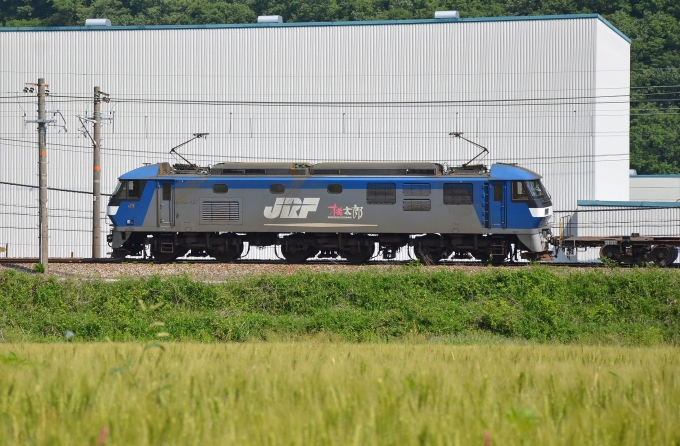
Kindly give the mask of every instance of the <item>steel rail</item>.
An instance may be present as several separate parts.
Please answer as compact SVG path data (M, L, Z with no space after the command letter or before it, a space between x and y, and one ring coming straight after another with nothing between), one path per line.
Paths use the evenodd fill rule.
M177 259L170 262L161 262L151 259L134 258L124 259L96 258L50 258L48 262L58 264L149 264L167 265L178 264L219 264L223 263L212 259ZM533 262L542 266L555 267L580 268L600 268L608 265L598 262ZM335 265L358 266L344 260L318 259L304 262L296 265ZM254 260L242 259L226 263L235 265L262 264L286 264L295 265L284 260ZM377 266L400 265L409 265L416 260L374 260L358 265ZM38 258L12 258L0 257L0 264L39 264ZM482 261L440 261L431 266L482 266ZM498 265L488 265L493 267L497 266L504 267L525 267L531 265L531 262L505 262ZM663 268L680 268L680 263L666 266ZM621 267L644 267L645 265L617 265Z

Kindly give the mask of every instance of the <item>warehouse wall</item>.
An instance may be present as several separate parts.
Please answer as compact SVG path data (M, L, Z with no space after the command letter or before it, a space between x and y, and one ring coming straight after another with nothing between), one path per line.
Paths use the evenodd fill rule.
M105 120L102 147L102 192L111 192L119 175L146 162L174 161L168 150L198 132L210 132L209 137L181 148L179 153L202 165L224 161L301 160L314 162L333 160L414 160L461 164L478 154L476 147L448 136L454 130L489 148L490 154L482 162L515 162L541 173L558 209L575 209L577 199L628 199L627 188L605 189L594 178L600 172L619 177L618 169L629 170L623 159L612 164L607 157L613 152L627 153L627 102L617 105L615 123L603 118L610 112L595 100L602 91L622 91L628 88L628 41L594 15L540 19L473 19L445 22L431 20L374 24L365 23L252 26L117 28L96 31L78 28L23 31L0 28L0 86L4 92L0 104L0 181L37 186L37 126L23 121L36 118L36 96L19 93L25 84L44 76L50 85L49 111L59 110L69 131L53 126L48 132L49 186L83 193L92 189L92 143L77 130L81 125L77 117L92 114L92 89L96 84L111 95L111 103L101 106ZM90 200L86 194L52 191L49 198L52 254L86 256L90 254ZM0 185L0 243L11 242L10 255L37 256L37 192L27 187ZM622 59L617 76L598 75L608 49Z
M607 25L599 21L597 25L595 86L594 137L594 145L595 169L593 177L594 183L592 198L579 197L584 200L628 200L629 162L629 137L630 51L630 44L607 30Z
M630 200L647 201L680 202L680 175L634 175L629 177L630 183Z

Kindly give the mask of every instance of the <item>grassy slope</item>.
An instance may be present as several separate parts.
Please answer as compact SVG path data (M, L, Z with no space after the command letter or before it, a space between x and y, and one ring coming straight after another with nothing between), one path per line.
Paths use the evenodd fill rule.
M676 347L630 348L624 347L542 346L493 345L467 346L388 344L305 343L190 344L166 344L164 350L133 344L42 344L0 345L0 444L127 445L193 444L208 445L446 445L483 445L485 436L495 445L680 445L680 357Z
M639 270L599 270L591 272L554 271L540 266L516 270L492 269L474 274L417 267L406 267L391 273L366 272L346 274L296 274L288 276L256 276L218 284L195 281L185 277L166 279L122 279L116 282L63 280L8 271L0 275L0 336L7 341L56 341L66 329L76 333L75 340L94 341L110 339L116 341L153 339L160 331L167 331L169 339L207 341L285 340L323 335L335 340L358 342L409 338L459 340L481 337L522 339L538 342L574 342L643 345L680 342L680 290L677 271L653 269Z

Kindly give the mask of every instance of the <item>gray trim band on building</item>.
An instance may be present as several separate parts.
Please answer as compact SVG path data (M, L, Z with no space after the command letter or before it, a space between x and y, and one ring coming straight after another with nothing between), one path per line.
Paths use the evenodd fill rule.
M647 175L647 174L643 175L639 175L635 174L636 175L630 175L630 178L640 178L644 179L649 178L680 178L680 174L651 174Z
M605 207L633 207L638 208L642 207L647 208L676 208L680 207L680 202L662 202L640 201L609 201L587 200L578 200L576 205L586 207L596 206Z
M161 25L139 26L84 26L62 27L16 27L0 28L0 32L79 31L121 31L144 30L189 29L218 29L241 28L320 27L337 26L367 26L390 25L467 23L515 21L552 20L587 19L598 19L630 44L632 40L624 34L599 14L566 14L564 15L529 16L482 17L476 18L446 19L422 19L400 20L358 21L334 22L269 23L231 24L191 25Z

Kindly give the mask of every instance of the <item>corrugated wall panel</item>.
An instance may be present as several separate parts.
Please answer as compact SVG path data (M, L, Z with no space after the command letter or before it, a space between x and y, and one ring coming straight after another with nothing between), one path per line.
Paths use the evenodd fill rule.
M49 110L59 110L67 122L68 134L53 127L48 131L49 186L78 191L91 191L91 143L78 132L78 117L92 114L91 91L97 84L114 99L102 107L104 118L102 159L102 192L111 192L119 175L146 162L173 161L167 151L197 132L210 132L210 136L180 149L181 154L203 165L228 160L416 160L459 164L477 155L477 148L448 136L455 130L491 149L484 162L516 162L542 174L558 209L574 209L577 199L598 199L592 182L596 162L593 131L596 55L593 43L599 33L615 33L595 18L576 19L405 24L354 26L76 31L0 32L0 52L7 68L0 70L0 84L9 99L0 100L1 181L37 185L36 124L24 125L24 117L35 120L35 95L14 97L26 83L43 76L50 85ZM87 256L91 239L88 195L51 192L50 197L53 254ZM35 227L37 217L27 214L0 226L0 244L6 241L25 247L15 255L36 255L35 238L27 239L28 230L11 227ZM16 199L16 188L0 184L0 204L12 207L38 193L29 192ZM79 219L56 218L58 209Z

